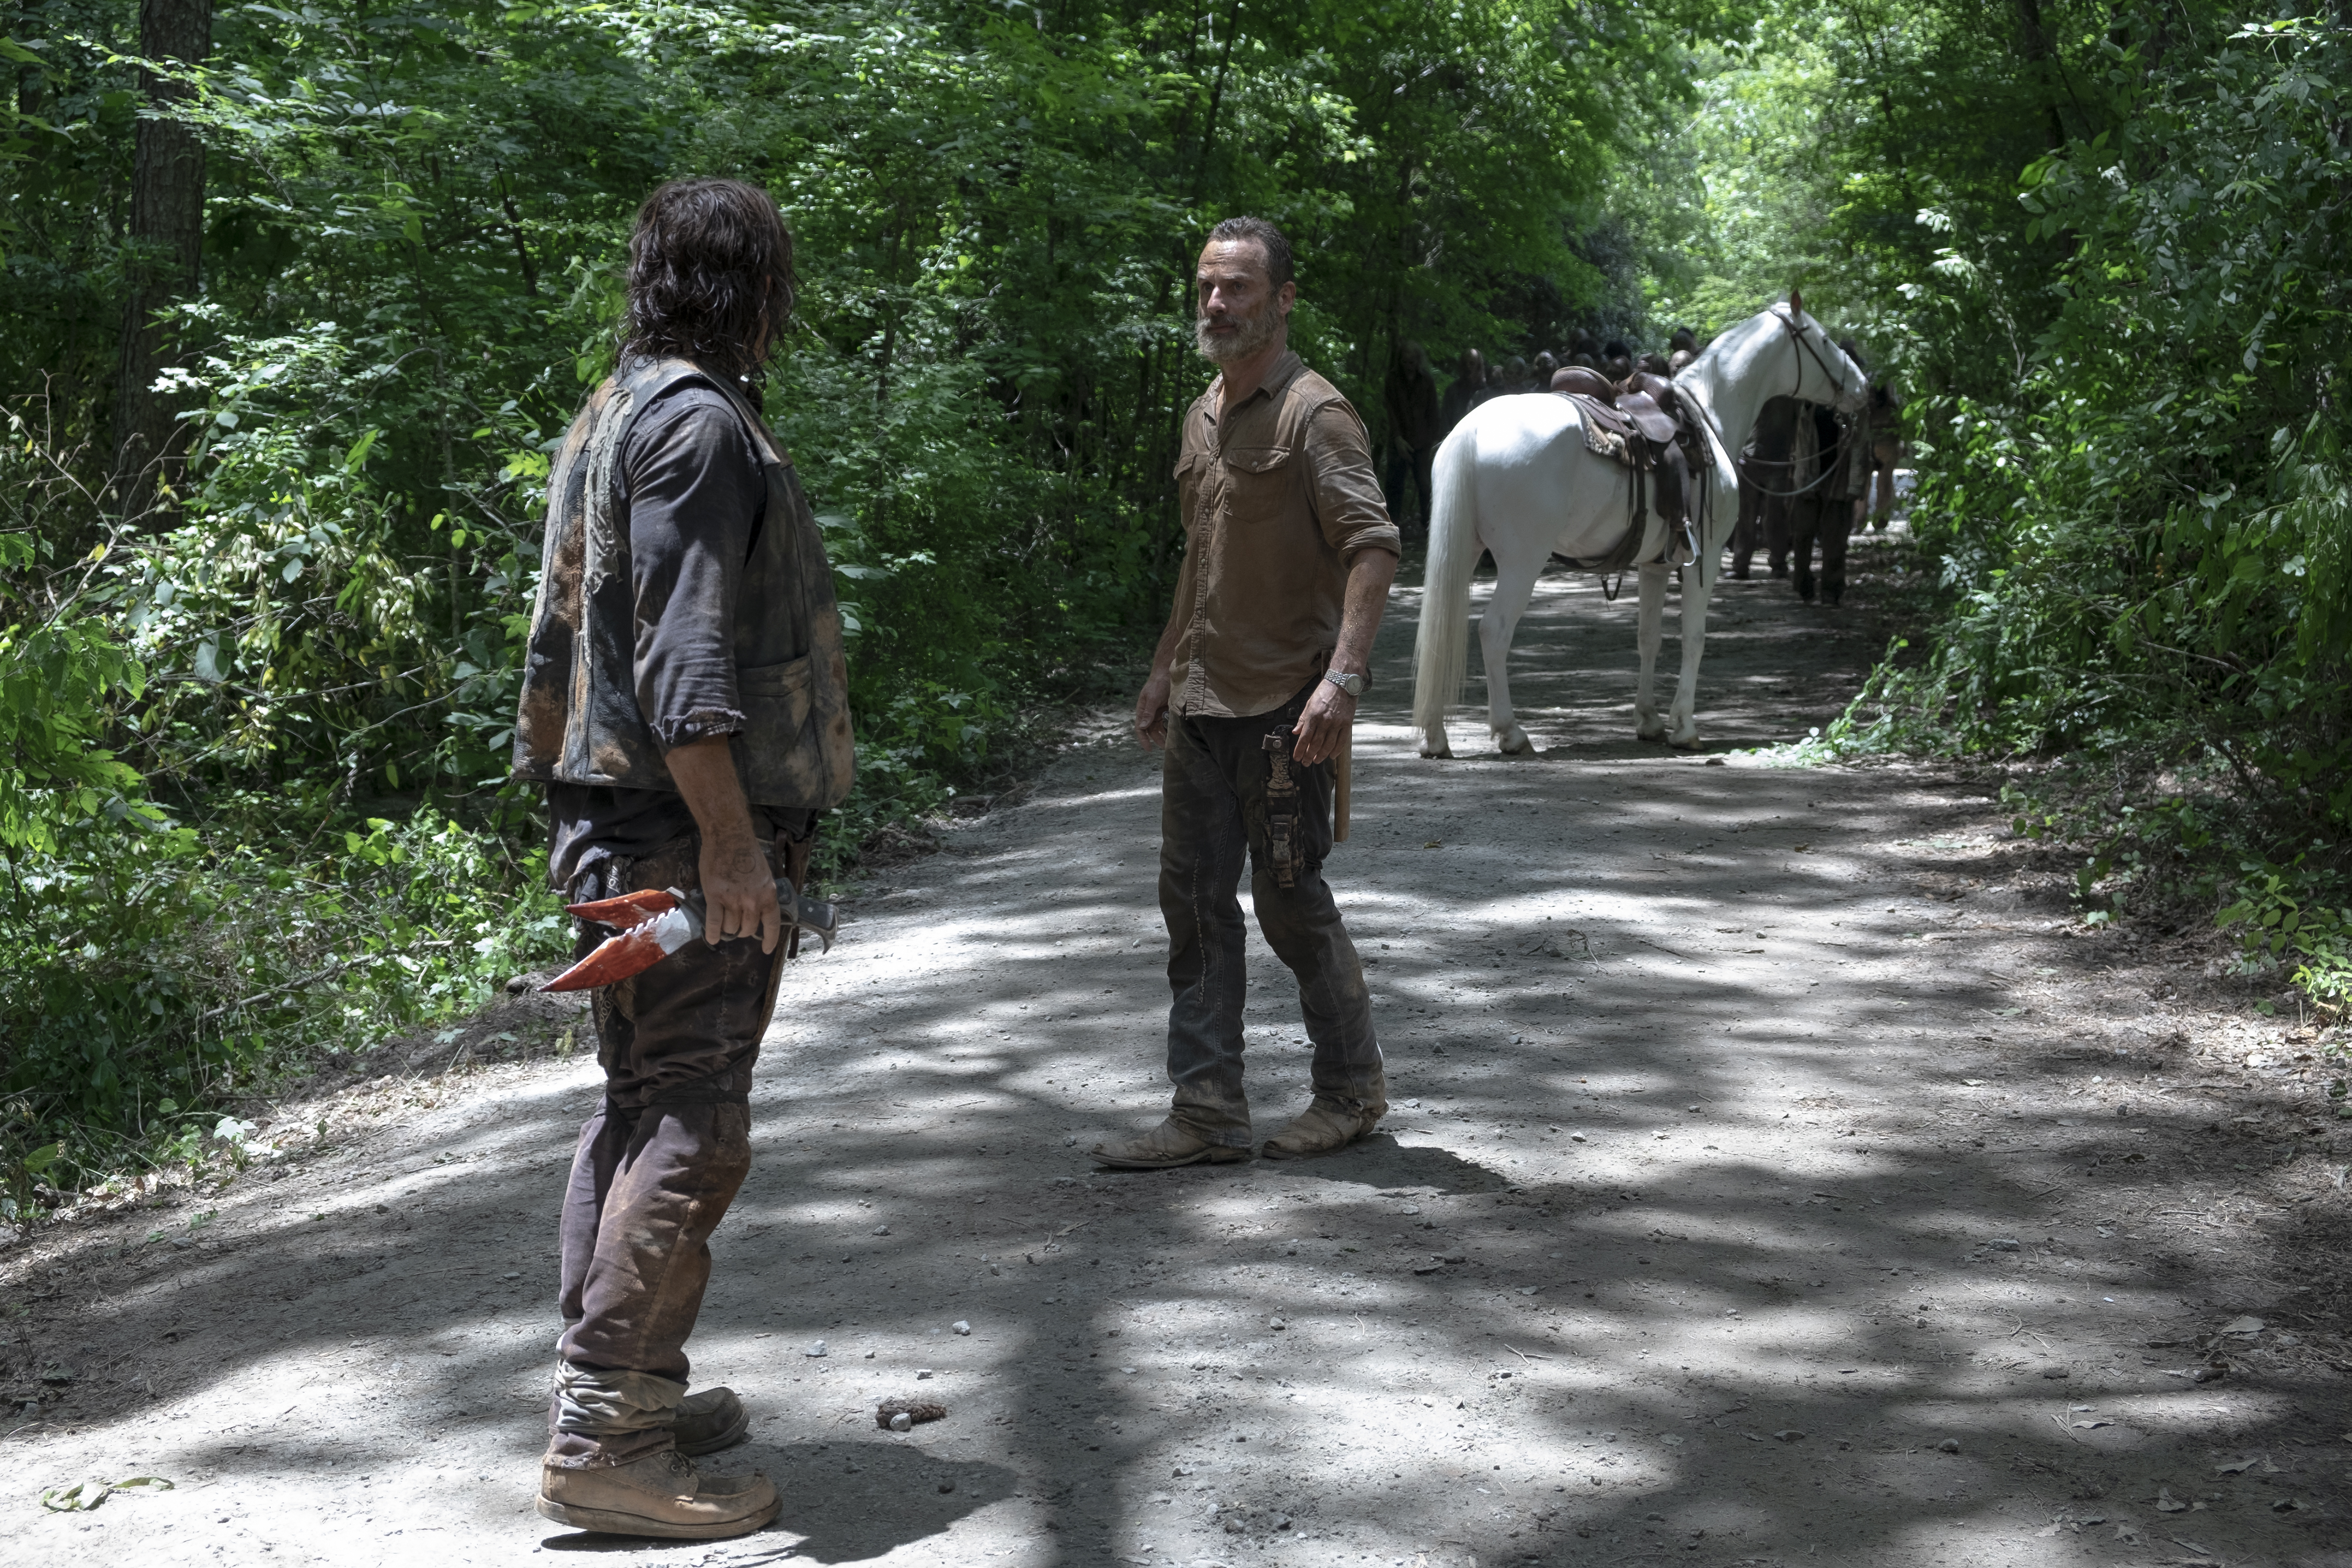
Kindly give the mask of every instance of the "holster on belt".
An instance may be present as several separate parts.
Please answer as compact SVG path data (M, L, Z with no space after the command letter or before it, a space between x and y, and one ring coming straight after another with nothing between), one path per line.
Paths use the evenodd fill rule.
M1279 888L1294 888L1300 863L1300 790L1290 772L1292 735L1286 727L1264 735L1262 745L1270 757L1271 773L1267 787L1269 853Z

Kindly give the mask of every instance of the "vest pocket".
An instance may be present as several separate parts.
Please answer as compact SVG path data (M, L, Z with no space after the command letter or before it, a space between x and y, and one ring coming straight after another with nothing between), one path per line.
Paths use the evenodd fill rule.
M747 698L755 695L781 695L793 692L805 693L813 677L813 661L808 656L772 665L738 668L739 693Z
M808 771L809 745L803 735L811 728L814 657L805 656L784 663L737 668L738 695L746 722L739 739L750 796L756 805L803 805L814 797L810 780L797 775Z

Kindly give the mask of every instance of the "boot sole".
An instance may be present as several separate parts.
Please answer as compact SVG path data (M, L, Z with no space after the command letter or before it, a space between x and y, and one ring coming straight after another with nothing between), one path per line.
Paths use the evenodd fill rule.
M1090 1156L1099 1167L1107 1169L1145 1171L1180 1168L1199 1163L1215 1164L1243 1163L1252 1158L1251 1151L1228 1146L1213 1145L1195 1154L1184 1157L1155 1160L1118 1158L1098 1153Z
M745 1409L735 1423L723 1432L692 1444L679 1443L676 1445L678 1452L688 1457L702 1457L718 1452L741 1442L747 1435L751 1422L749 1411Z
M536 1512L551 1521L583 1531L645 1538L705 1540L730 1538L756 1531L773 1521L781 1511L781 1498L758 1513L741 1519L698 1524L668 1521L612 1510L568 1506L552 1501L542 1495L536 1500Z

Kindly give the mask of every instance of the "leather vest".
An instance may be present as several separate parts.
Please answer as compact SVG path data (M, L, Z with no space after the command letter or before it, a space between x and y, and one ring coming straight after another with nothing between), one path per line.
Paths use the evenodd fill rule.
M737 390L685 360L639 359L597 386L569 427L551 468L541 581L526 653L513 752L514 773L530 780L677 791L635 697L635 606L627 516L618 499L618 460L634 417L676 383L691 378L721 392L736 408L761 460L767 490L764 516L743 565L731 637L743 729L730 740L748 802L771 807L825 809L849 794L855 762L840 617L819 530L790 459Z

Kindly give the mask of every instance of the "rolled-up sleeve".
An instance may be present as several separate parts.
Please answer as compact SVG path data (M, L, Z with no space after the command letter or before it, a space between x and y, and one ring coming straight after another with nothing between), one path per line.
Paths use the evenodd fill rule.
M1374 468L1367 434L1355 411L1342 400L1324 404L1310 415L1306 425L1306 456L1309 468L1307 478L1318 523L1328 544L1348 559L1367 547L1401 554L1401 532L1388 512Z
M666 751L743 729L731 636L743 567L764 510L766 488L757 456L734 409L714 390L688 385L665 398L640 417L623 454L635 608L635 672L638 706L658 744Z

